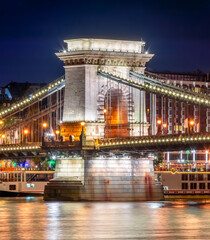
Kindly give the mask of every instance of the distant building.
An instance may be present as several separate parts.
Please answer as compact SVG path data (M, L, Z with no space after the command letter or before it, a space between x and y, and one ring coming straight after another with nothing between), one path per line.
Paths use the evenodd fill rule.
M188 104L184 102L177 101L163 96L157 96L151 93L147 93L147 107L147 120L149 123L152 117L154 125L150 127L150 134L156 135L157 131L156 120L160 118L165 127L162 126L162 133L166 132L170 134L186 133L190 131L188 124L189 120L194 120L195 122L193 129L194 132L210 132L210 109L201 106ZM167 83L171 83L175 86L191 89L196 92L210 92L210 79L209 74L205 74L199 71L194 73L182 73L150 71L146 73Z
M150 118L157 119L155 120L161 119L162 123L161 130L161 134L180 134L198 132L210 132L210 109L202 106L189 104L185 102L176 101L175 99L170 99L166 97L162 96L157 96L147 92L147 121L150 122ZM198 71L191 73L160 72L158 71L151 71L146 73L147 74L165 82L184 88L190 88L196 92L205 92L210 95L210 77L209 73L206 74L200 71ZM177 163L185 163L186 161L199 163L208 161L208 155L207 150L201 151L194 151L192 148L187 151L174 152L170 152L165 153L165 157L164 162ZM157 134L158 129L156 123L154 126L150 126L150 134ZM194 126L192 127L188 124L192 119L194 122Z

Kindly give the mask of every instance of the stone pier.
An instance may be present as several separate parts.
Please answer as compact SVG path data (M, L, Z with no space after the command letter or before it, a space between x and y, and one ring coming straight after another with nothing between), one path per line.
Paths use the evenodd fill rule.
M160 185L156 185L154 180L153 159L146 157L136 157L125 155L127 156L118 156L113 154L111 155L102 155L97 157L93 156L82 157L74 156L58 159L55 172L55 178L48 183L45 190L44 199L48 201L53 200L87 201L142 201L149 200L147 201L162 200L163 196L162 188Z

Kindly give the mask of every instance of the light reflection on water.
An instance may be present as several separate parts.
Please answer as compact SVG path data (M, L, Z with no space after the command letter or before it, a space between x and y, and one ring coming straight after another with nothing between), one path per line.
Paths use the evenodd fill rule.
M4 198L0 199L0 240L27 239L48 239L52 240L63 239L73 239L77 240L84 239L160 239L210 239L210 205L196 205L192 203L190 205L185 202L174 203L172 202L147 202L133 203L97 202L93 203L87 202L74 203L70 202L45 202L40 198L35 197L27 198Z

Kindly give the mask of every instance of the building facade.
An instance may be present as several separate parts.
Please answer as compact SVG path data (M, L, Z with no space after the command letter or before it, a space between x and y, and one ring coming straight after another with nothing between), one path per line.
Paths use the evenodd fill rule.
M161 96L155 96L155 104L151 104L151 94L147 92L147 116L148 122L150 119L150 107L152 106L156 108L156 120L161 119L161 125L159 130L156 122L156 134L184 134L188 133L190 134L198 132L210 132L210 109L204 106L194 105L178 101ZM209 94L210 80L209 73L206 74L199 71L192 73L184 73L164 72L160 72L154 71L152 72L146 72L147 74L167 83L177 86L184 88L182 89L188 88L197 93L201 92ZM164 162L174 164L195 164L197 163L202 164L202 163L209 164L209 158L208 149L204 150L198 150L190 149L186 151L172 152L168 152L164 154ZM152 132L151 127L150 128L150 132Z

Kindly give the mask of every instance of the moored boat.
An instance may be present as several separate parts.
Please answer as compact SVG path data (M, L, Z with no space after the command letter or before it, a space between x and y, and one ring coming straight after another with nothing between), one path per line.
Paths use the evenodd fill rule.
M33 195L43 195L45 186L54 175L54 171L50 171L28 170L24 169L12 170L8 170L0 171L0 196L12 196Z
M165 197L167 195L183 195L188 196L205 195L209 197L210 199L210 172L208 171L186 171L188 172L182 171L175 170L171 171L155 171L156 178L158 182L161 182L163 187Z

